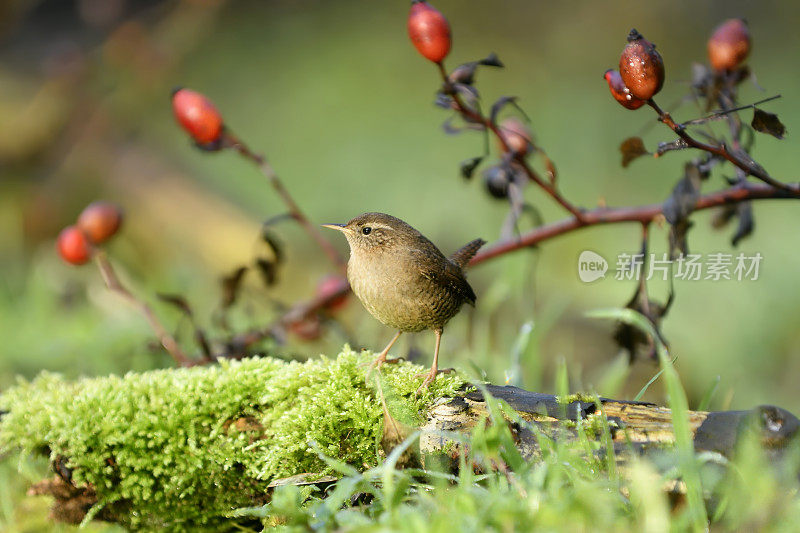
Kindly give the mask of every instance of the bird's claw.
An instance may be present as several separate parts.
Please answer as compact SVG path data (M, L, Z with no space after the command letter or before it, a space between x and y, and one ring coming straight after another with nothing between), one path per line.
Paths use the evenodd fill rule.
M453 368L447 368L443 369L439 369L434 372L427 372L416 374L415 378L425 377L424 378L423 382L417 390L415 394L418 395L425 389L435 380L437 375L451 373L455 371Z
M388 359L384 356L383 357L379 357L368 363L363 363L359 366L367 368L366 377L367 382L371 374L375 369L379 369L384 364L395 364L405 360L403 357L399 357Z

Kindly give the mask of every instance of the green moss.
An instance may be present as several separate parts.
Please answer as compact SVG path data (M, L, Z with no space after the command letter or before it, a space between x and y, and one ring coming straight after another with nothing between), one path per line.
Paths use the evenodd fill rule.
M313 448L361 469L376 465L381 458L382 410L375 389L365 384L365 364L372 356L368 353L357 354L347 347L334 359L323 358L302 363L265 358L221 362L215 366L136 373L68 382L54 374L44 373L31 382L21 381L0 396L0 409L7 412L0 422L0 452L19 450L27 454L49 449L51 458L66 456L75 484L95 486L100 503L128 509L125 525L132 528L196 529L201 525L212 529L230 509L249 505L263 497L269 480L305 472L329 472ZM419 412L437 398L453 394L464 382L456 376L441 376L419 398L412 395L422 380L414 377L422 368L414 364L384 365L382 384L407 411Z

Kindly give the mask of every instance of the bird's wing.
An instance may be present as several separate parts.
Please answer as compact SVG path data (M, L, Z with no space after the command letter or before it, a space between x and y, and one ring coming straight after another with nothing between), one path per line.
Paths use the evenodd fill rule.
M475 239L462 247L450 256L450 260L458 266L463 269L477 252L486 242L484 239Z
M474 306L476 299L476 295L464 276L463 272L459 266L439 253L437 260L433 261L431 255L421 250L412 250L412 253L417 253L426 256L421 260L416 262L419 266L420 275L438 286L443 288L452 294L458 295L462 300Z

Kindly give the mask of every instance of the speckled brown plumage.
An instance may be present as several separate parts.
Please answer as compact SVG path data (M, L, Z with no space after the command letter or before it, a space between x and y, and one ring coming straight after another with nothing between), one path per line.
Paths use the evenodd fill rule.
M479 239L472 241L453 254L450 259L444 256L434 244L411 226L396 217L381 213L365 213L342 225L325 225L343 232L352 250L348 265L348 278L354 292L369 312L382 323L403 332L417 332L432 328L438 336L431 373L435 376L440 335L444 326L460 309L464 303L474 305L476 297L465 277L462 269L485 241ZM376 360L377 365L384 362L389 349L398 337L399 333Z

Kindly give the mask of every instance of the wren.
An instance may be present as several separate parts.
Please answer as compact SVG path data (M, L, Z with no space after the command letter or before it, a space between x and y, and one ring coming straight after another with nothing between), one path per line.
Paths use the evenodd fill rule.
M435 331L436 340L432 365L420 389L427 387L435 378L438 372L438 357L443 328L450 319L457 314L464 303L475 305L476 297L462 270L485 242L482 238L471 241L448 258L427 238L401 219L382 213L365 213L344 224L327 224L323 227L341 231L347 239L351 253L347 268L347 276L352 289L367 310L382 323L399 331L372 364L379 366L387 361L387 354L403 332Z

